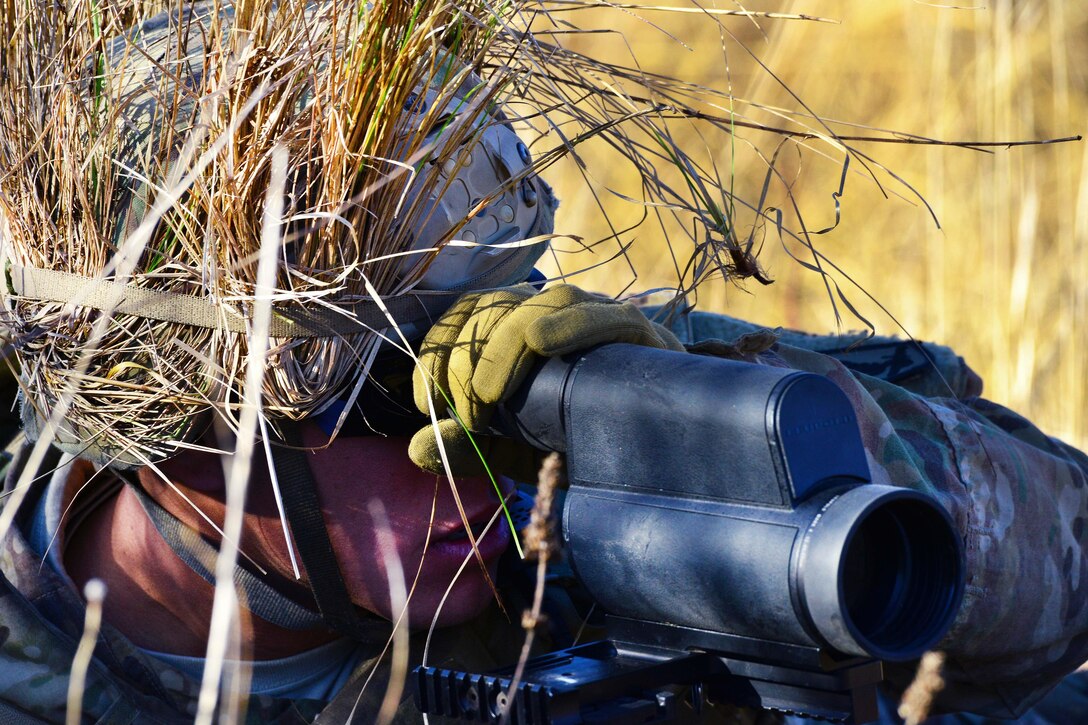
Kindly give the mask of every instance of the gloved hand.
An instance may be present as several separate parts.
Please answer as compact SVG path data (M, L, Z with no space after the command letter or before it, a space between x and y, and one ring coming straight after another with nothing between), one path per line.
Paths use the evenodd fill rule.
M511 440L484 435L496 406L515 392L525 379L537 358L560 355L607 343L629 343L679 351L685 348L669 330L648 320L635 306L596 296L569 285L559 285L538 293L527 284L491 292L473 293L461 297L429 331L422 345L414 380L414 396L417 407L426 414L429 396L439 416L452 405L481 450L479 455L460 424L450 419L440 421L437 432L441 437L454 475L478 475L484 471L480 458L481 453L490 468L522 480L535 480L540 452ZM413 437L408 454L422 469L443 472L434 426L427 426Z

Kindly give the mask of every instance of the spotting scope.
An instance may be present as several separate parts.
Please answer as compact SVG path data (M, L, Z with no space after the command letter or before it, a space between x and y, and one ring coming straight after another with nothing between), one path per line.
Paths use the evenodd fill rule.
M854 408L843 390L827 377L770 366L615 343L543 363L499 413L498 430L540 448L564 452L569 485L561 515L563 550L581 585L606 614L607 639L532 659L512 689L513 670L489 674L422 668L415 671L416 701L425 712L471 721L527 724L696 722L708 699L847 722L876 719L876 685L882 677L881 661L912 661L941 640L958 612L964 588L964 551L949 514L934 500L914 490L873 483Z

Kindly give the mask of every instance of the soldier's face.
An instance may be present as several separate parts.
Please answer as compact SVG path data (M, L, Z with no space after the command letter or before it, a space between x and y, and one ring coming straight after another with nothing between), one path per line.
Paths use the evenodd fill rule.
M389 581L391 564L399 561L410 593L409 616L412 627L428 627L437 612L440 625L461 623L481 613L493 595L487 579L494 580L498 559L509 543L511 535L505 520L497 516L499 497L489 480L469 478L456 480L457 494L466 517L477 536L477 545L485 566L481 566L473 552L449 481L418 469L407 456L408 439L401 437L341 437L326 447L327 436L312 422L303 426L303 442L316 450L308 458L330 539L353 603L391 619L395 616ZM256 458L251 476L242 548L284 576L294 577L268 474L261 458ZM221 457L210 453L188 452L163 463L161 469L188 497L215 519L222 517L223 472ZM189 523L212 535L204 523L154 476L145 469L140 473L146 487ZM379 531L384 524L371 513L375 501L385 513L389 547L384 549ZM493 517L496 521L482 537L481 530Z
M478 615L493 595L465 530L457 501L449 481L418 469L407 456L407 438L369 436L340 438L309 457L330 538L354 603L387 617L395 616L388 577L393 556L400 562L411 595L409 609L412 627L427 627L437 611L440 624L456 624ZM509 543L511 534L499 511L499 497L489 479L457 479L456 491L466 518L477 536L477 547L493 582L498 559ZM379 531L383 523L374 517L373 503L377 501L388 520L388 539L394 546L384 549ZM270 540L283 541L279 520L260 519ZM317 447L325 442L325 436L314 426L303 431L306 444ZM279 553L281 569L287 563L285 546ZM487 534L480 536L484 526L495 519Z

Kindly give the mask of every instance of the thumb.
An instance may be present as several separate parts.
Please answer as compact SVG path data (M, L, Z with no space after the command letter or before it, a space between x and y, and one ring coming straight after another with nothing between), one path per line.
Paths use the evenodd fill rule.
M499 472L519 481L535 481L544 453L524 444L508 438L477 433L470 438L462 426L452 418L438 421L436 434L435 426L428 426L416 432L409 445L409 456L420 468L441 475L446 474L439 451L437 437L441 437L450 469L455 477L482 477Z
M481 468L478 455L463 427L455 420L447 418L439 420L436 425L429 425L416 432L409 443L409 456L414 463L422 469L438 474L444 474L446 470L443 461L438 439L441 439L447 462L455 475L469 475L463 473L466 468Z

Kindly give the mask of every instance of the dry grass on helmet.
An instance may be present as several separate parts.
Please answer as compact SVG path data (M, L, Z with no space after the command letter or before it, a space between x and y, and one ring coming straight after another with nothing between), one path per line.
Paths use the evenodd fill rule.
M0 89L10 101L0 111L0 202L7 228L6 255L14 265L122 280L136 286L209 298L222 305L223 315L246 316L251 305L262 208L272 148L284 144L291 154L294 189L285 218L291 233L278 283L284 303L344 306L365 295L364 277L385 295L410 285L398 273L403 261L366 262L407 248L414 209L400 209L415 164L429 154L452 155L483 125L436 117L455 99L464 108L486 109L497 92L474 81L468 69L449 60L441 44L452 28L478 46L493 30L457 19L460 9L438 3L381 2L365 10L357 3L335 2L316 8L297 3L250 2L228 5L76 4L66 12L51 2L0 5L0 24L8 32ZM92 339L101 310L79 304L83 289L67 304L9 298L9 323L22 369L27 402L45 418L68 392L65 436L108 457L158 459L187 436L204 409L228 410L245 352L245 334L114 313ZM375 336L359 334L283 341L274 351L265 385L266 411L300 418L319 408L360 374L360 356ZM431 108L411 115L413 93L433 87ZM440 148L424 148L425 132L439 123L447 126ZM169 22L130 26L167 9Z
M95 285L80 282L57 302L6 293L7 327L16 348L31 425L48 417L66 421L57 438L102 460L134 464L166 456L195 436L204 412L216 410L233 420L247 344L243 322L251 317L261 213L274 148L284 146L290 159L284 242L274 302L279 311L318 310L349 316L360 299L404 296L487 199L474 200L462 223L405 261L446 182L437 170L461 164L489 124L514 122L536 158L526 177L573 153L585 140L600 139L618 151L641 178L645 217L678 217L691 234L689 249L675 242L672 255L693 286L709 275L762 278L751 240L736 236L736 208L743 205L762 214L763 200L743 202L716 168L699 166L673 138L671 125L700 118L709 133L732 134L730 95L588 57L564 47L559 38L577 31L569 11L598 3L402 0L329 0L325 3L80 1L66 7L36 0L0 3L0 23L6 38L0 84L0 199L7 263L184 295L213 304L223 323L203 326L88 302ZM263 408L268 417L304 418L358 386L381 336L362 330L325 335L282 335L273 342L264 379ZM616 238L640 219L614 224Z

